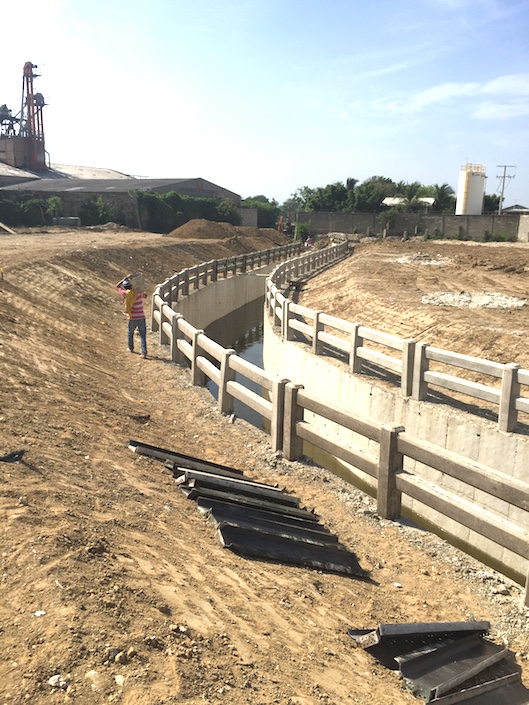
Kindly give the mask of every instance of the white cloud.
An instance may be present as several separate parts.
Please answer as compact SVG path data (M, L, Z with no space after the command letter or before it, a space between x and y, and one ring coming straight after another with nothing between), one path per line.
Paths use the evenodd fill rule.
M409 95L400 95L394 98L380 99L373 102L371 106L374 110L398 114L410 114L419 113L432 106L455 106L466 111L471 110L473 117L481 119L503 119L514 118L526 115L529 103L529 74L510 74L498 77L485 83L471 82L458 83L454 82L443 83ZM498 100L484 100L474 107L474 101L481 96L495 96Z
M492 80L488 82L482 87L481 92L486 94L520 96L529 96L529 74L510 74Z
M485 120L504 120L526 116L529 116L529 100L526 101L516 102L509 104L486 101L480 103L471 115L475 118Z

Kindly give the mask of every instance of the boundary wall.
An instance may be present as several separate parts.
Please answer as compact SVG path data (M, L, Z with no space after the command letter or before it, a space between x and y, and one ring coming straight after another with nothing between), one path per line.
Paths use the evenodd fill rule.
M319 251L313 250L299 257L299 249L282 248L208 263L180 272L159 286L153 296L152 330L160 335L160 343L169 345L172 361L189 365L193 385L205 385L210 378L219 386L218 407L222 413L232 413L235 398L270 421L272 449L281 450L287 459L301 458L305 446L316 460L319 452L333 458L352 475L363 480L377 498L379 515L396 521L404 510L426 527L440 529L467 550L522 583L529 568L529 487L527 480L529 445L526 438L499 431L488 422L471 420L464 414L395 392L322 357L323 350L338 340L323 329L326 323L338 321L322 313L304 309L305 321L285 315L294 304L280 291L299 284L301 279L332 265L350 253L346 242ZM265 357L275 371L258 368L207 337L199 326L211 322L210 306L200 302L209 287L208 302L216 301L229 290L217 277L246 273L246 269L272 256L266 253L273 252L277 258L295 257L277 266L266 284L266 306L271 319L265 321ZM403 374L411 347L403 345L401 362L381 353L366 353L362 345L355 345L358 360L364 355L384 361ZM399 348L398 339L360 327L357 342L370 335ZM297 329L312 340L310 349L279 332ZM249 275L237 278L251 286L265 278ZM259 395L246 387L248 380L259 384L263 392ZM348 345L350 357L352 337L338 344L338 350ZM232 296L230 306L242 300ZM527 587L525 601L529 605Z
M483 240L488 235L492 237L498 235L516 240L527 241L527 225L522 225L521 219L527 217L516 214L460 216L441 213L436 214L398 213L393 224L386 234L402 236L405 232L411 235L418 233L433 236L436 232L444 237L456 239L461 238L476 240ZM383 228L379 224L379 213L306 211L297 211L296 216L296 223L309 223L311 236L333 232L352 234L356 232L369 234L382 233Z

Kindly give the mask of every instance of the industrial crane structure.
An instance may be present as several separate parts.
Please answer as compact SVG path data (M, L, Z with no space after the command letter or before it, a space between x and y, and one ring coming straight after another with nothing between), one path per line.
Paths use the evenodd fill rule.
M33 80L39 76L33 71L38 67L29 61L24 64L23 71L22 98L20 112L13 116L12 112L5 104L0 106L0 162L7 164L14 167L37 171L47 169L43 121L43 109L45 102L43 94L34 92Z

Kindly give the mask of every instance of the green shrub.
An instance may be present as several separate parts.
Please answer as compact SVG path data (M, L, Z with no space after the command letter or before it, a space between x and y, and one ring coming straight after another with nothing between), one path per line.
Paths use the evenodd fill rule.
M512 242L516 240L515 236L509 234L503 233L497 233L491 234L490 231L486 230L483 237L482 242Z
M224 198L217 199L192 197L178 194L174 191L166 194L160 194L150 191L144 192L138 191L134 194L137 199L142 228L154 232L167 233L182 225L192 219L205 219L218 222L226 222L240 226L241 218L236 206L231 200Z
M97 198L93 198L83 203L79 210L82 226L98 225L113 221L115 217L113 208L103 200L102 196L98 196Z
M304 242L310 235L311 225L310 221L302 223L297 223L295 231L296 238L300 239Z
M436 228L429 236L430 240L431 239L437 240L444 239L444 235L443 234L440 230Z

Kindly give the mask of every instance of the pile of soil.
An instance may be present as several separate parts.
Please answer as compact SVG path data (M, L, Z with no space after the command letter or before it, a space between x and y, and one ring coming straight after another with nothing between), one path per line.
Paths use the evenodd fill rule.
M255 251L262 249L268 249L274 246L286 244L288 240L285 235L272 228L260 228L244 226L237 226L227 223L210 221L205 219L193 219L169 233L165 237L174 238L182 240L196 240L200 239L217 240L230 240L243 238L250 244L256 244Z

